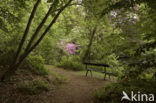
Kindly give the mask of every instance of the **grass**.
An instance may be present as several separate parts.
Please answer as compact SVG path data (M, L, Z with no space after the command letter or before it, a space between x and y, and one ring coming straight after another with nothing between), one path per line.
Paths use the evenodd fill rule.
M45 65L45 69L46 67L50 72L50 76L51 74L53 79L54 78L52 81L53 84L58 86L68 80L68 78L66 76L58 74L59 73L53 72L52 68L58 68L52 65Z
M95 72L93 70L92 74L93 72L93 76L98 77L103 77L105 75L103 73ZM84 70L82 71L73 71L74 74L79 75L86 75L86 71ZM58 68L52 65L45 65L46 68L50 69L54 68ZM88 76L90 76L90 72L89 71ZM53 73L52 73L52 74L56 75Z
M43 66L49 70L53 68L55 68L55 66L53 65L45 65Z
M65 76L57 74L59 73L52 72L51 74L53 75L55 79L53 80L52 81L53 84L58 86L68 80L69 79Z
M93 77L103 79L104 78L104 74L99 72L92 71L92 75ZM72 71L73 73L77 75L84 76L86 75L86 70L76 71L69 70L67 71ZM51 65L45 65L45 67L49 69L49 70L53 68L57 68L60 69L58 67ZM59 77L58 76L59 74L53 72L53 73L50 74L54 75L56 78L58 78L56 77L61 78ZM64 76L65 77L61 77L64 79L67 80L68 78ZM116 77L112 77L111 75L111 78L116 79L118 78ZM91 76L90 72L88 72L88 76ZM108 78L108 74L107 77L105 78ZM65 70L66 70L66 69L65 68ZM60 74L60 76L61 76L61 75Z
M103 73L95 72L94 71L92 72L93 76L98 77L103 77L105 75ZM79 71L75 72L75 74L80 75L86 75L86 71ZM89 71L88 74L89 77L91 75Z
M104 78L104 74L99 72L92 71L92 75L92 76L96 78L100 78L103 79ZM86 71L76 71L78 72L74 72L74 74L79 75L85 76L86 75ZM110 76L112 77L110 78L117 79L117 77ZM89 72L88 71L88 76L91 76L91 73ZM108 74L106 77L107 80L108 76Z
M103 77L105 75L102 73L96 72L92 72L93 74L93 76L98 77ZM82 71L73 71L74 74L81 75L85 75L86 73L86 71L84 70ZM49 69L56 68L58 68L52 65L45 65L45 67ZM90 73L87 74L90 75ZM53 74L53 73L52 72L52 74Z

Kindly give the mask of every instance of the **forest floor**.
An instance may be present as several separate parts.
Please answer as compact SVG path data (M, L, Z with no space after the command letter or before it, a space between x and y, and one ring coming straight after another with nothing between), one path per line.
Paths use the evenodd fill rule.
M66 82L62 84L59 88L56 89L55 88L53 94L54 92L52 103L93 103L93 96L95 91L99 88L106 85L111 83L115 81L111 79L112 80L106 79L108 80L103 80L103 75L101 74L93 73L93 77L92 78L89 74L87 78L85 75L85 71L81 72L77 72L69 71L59 68L54 67L50 69L53 72L58 73L58 74L66 77L67 78Z
M112 77L111 80L107 78L106 80L103 80L103 74L99 73L93 72L93 77L90 76L90 73L89 73L87 78L85 75L85 71L81 71L77 72L63 69L52 66L46 66L50 71L51 72L48 78L49 78L48 81L52 81L53 82L49 82L50 86L50 91L41 93L42 94L30 95L23 94L19 91L18 87L25 82L29 82L36 78L42 78L40 79L45 80L47 79L41 76L35 75L25 71L25 69L22 73L21 71L16 73L17 74L13 77L16 78L12 81L4 83L0 83L0 103L93 103L93 98L95 91L99 88L107 85L116 81ZM62 80L59 79L61 78Z

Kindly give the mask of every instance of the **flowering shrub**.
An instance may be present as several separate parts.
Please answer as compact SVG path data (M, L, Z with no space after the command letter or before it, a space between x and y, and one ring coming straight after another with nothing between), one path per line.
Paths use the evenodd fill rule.
M65 49L66 47L66 51L67 53L72 55L75 54L76 49L76 45L72 43L67 43Z
M63 49L65 52L69 54L74 55L76 51L76 47L80 46L73 43L66 43L65 39L64 41L63 39L60 43L56 43L59 45L59 48Z

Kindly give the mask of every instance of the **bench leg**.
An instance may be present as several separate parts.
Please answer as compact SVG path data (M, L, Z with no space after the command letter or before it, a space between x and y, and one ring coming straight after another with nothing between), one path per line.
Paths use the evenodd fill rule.
M91 76L92 78L92 71L90 69Z
M86 77L88 74L88 69L86 72Z
M106 80L106 72L104 75L104 80Z

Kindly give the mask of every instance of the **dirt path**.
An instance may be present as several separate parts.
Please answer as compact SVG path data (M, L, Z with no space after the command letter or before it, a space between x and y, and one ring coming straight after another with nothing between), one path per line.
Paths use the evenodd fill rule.
M58 74L66 76L69 79L65 82L67 83L62 84L60 88L54 89L54 96L52 102L53 103L93 103L93 94L95 90L109 83L111 83L110 80L105 80L105 81L101 78L98 79L98 78L93 77L93 78L89 76L87 77L86 78L84 73L84 75L79 75L71 71L67 71L59 68L53 68L52 71L58 73Z

